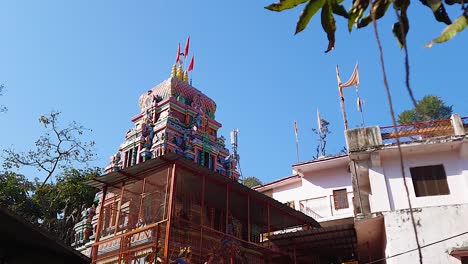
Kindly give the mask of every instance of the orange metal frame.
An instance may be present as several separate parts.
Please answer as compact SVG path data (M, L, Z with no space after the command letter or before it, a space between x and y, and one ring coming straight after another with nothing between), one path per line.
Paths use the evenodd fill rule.
M226 186L225 228L224 232L212 228L205 225L204 219L206 184L206 175L186 167L176 161L171 161L168 166L167 174L166 187L158 184L152 183L145 178L141 178L134 176L130 177L142 181L142 185L141 194L135 193L125 189L125 185L120 186L120 194L119 201L116 225L112 237L100 239L103 228L103 215L105 203L101 203L99 211L99 217L96 230L95 241L92 248L92 263L109 258L117 258L119 263L122 259L130 256L132 252L136 252L150 247L154 252L158 252L160 248L159 241L161 237L161 231L164 232L164 244L162 250L162 256L165 263L169 263L171 256L171 244L175 219L179 223L185 223L185 226L189 226L195 230L199 230L199 245L200 249L197 255L202 256L207 250L203 244L205 234L215 234L248 246L265 255L262 261L271 263L271 257L272 253L285 255L283 253L268 247L259 241L255 242L251 240L252 236L252 229L251 208L252 202L265 205L267 210L266 229L269 235L271 233L270 212L272 208L281 213L286 217L293 218L299 220L296 216L272 203L253 197L247 193L245 193L247 205L246 219L247 227L247 238L244 240L229 233L230 199L230 184L216 180L211 180L215 185ZM143 227L135 226L134 230L118 230L125 193L127 191L132 194L139 195L140 199L138 206L138 221L142 213L144 195L147 185L166 189L165 198L165 208L162 216L163 220L155 223L151 223ZM200 178L202 183L201 190L200 224L199 225L180 218L174 215L177 177L177 169L179 166ZM132 235L152 230L154 239L137 246L130 247ZM113 241L119 241L119 249L98 256L99 246ZM108 186L104 185L103 190L102 201L106 201ZM230 263L234 263L234 256L232 252L230 254Z

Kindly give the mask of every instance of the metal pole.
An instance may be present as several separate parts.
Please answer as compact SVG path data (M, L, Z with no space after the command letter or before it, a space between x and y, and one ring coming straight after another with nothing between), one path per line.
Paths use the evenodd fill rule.
M119 224L118 224L120 220L121 208L123 203L124 191L124 184L123 182L121 189L120 198L117 210L116 221L114 229L114 236L116 235L117 231L118 227L119 229Z
M336 72L338 87L340 98L340 105L344 121L344 124L345 130L348 130L348 124L345 110L344 99L344 95L342 89L342 84L340 76L339 71L338 65L336 65Z
M251 242L251 231L250 214L250 195L248 195L247 198L247 211L248 209L247 216L247 221L248 237L248 242Z
M228 218L229 202L229 186L230 185L226 184L226 211L225 216L226 214L225 220L226 224L225 228L226 234L228 233Z
M343 92L341 87L338 87L340 95L340 105L344 121L344 124L345 130L348 130L348 123L345 108L345 102Z
M267 228L268 232L268 235L270 235L270 204L267 204L267 214L268 214L267 216L268 220L268 224Z
M104 185L103 188L103 193L101 199L101 205L100 205L98 221L96 231L95 238L95 242L96 244L99 240L102 227L103 212L105 199L106 199L107 189L107 185ZM96 261L98 250L98 246L93 246L92 251L92 263L95 263Z
M299 163L300 162L299 155L299 144L297 138L296 140L296 150L297 162Z
M362 127L365 127L365 125L363 113L362 108L361 99L358 92L358 86L356 86L356 90L357 98L359 101L359 109L361 116L362 123Z
M141 218L141 211L143 206L144 194L145 192L146 178L144 178L143 181L142 191L140 195L141 197L140 196L140 201L138 215L137 223L138 223L140 218Z
M206 176L207 175L203 174L202 183L201 206L201 210L200 215L201 215L200 224L200 256L203 256L203 234L204 216L204 210L205 202L204 204L205 196L205 188Z
M169 248L170 244L171 224L173 216L173 204L175 196L176 186L176 164L174 163L173 162L172 167L170 193L169 197L168 214L168 218L166 226L166 230L164 248L164 260L166 264L169 264Z

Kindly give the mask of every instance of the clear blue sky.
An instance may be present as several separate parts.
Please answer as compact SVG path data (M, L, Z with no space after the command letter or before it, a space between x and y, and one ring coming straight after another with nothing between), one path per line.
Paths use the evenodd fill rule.
M335 74L335 65L339 64L343 80L349 78L355 63L359 60L361 77L360 94L365 101L364 108L366 125L391 125L381 74L375 38L371 27L347 33L345 20L338 20L336 49L328 54L323 53L327 44L326 36L321 29L319 16L313 18L308 28L301 35L293 35L300 9L279 13L270 12L262 8L274 0L204 1L124 1L106 0L56 1L16 0L0 2L0 82L6 86L7 92L0 99L0 103L10 108L6 114L0 114L0 148L14 147L18 150L28 150L43 130L36 119L52 110L63 111L62 124L75 120L94 130L90 136L97 143L96 150L99 157L92 165L105 166L124 138L124 134L132 125L130 118L139 112L137 102L140 95L168 77L175 57L178 42L184 43L187 36L191 35L191 50L196 55L195 68L192 75L194 85L218 103L216 119L224 125L219 133L228 137L230 129L239 128L239 148L244 176L255 176L266 182L290 175L292 165L296 160L293 122L298 119L301 161L311 160L317 141L310 129L316 126L316 108L320 109L322 117L330 121L332 133L328 142L328 153L336 152L344 146L343 127ZM463 32L448 43L424 50L423 45L440 33L445 25L435 22L429 9L416 2L410 7L411 27L408 37L411 61L411 80L416 96L420 98L425 94L437 94L454 107L454 112L467 116L468 90L466 86L466 46L468 42L468 32ZM411 107L404 86L403 55L391 33L391 26L396 19L391 8L386 19L379 22L389 79L397 112ZM360 124L354 88L345 90L350 127L355 127ZM449 7L453 19L460 13L459 7ZM29 177L44 176L35 170L27 173Z

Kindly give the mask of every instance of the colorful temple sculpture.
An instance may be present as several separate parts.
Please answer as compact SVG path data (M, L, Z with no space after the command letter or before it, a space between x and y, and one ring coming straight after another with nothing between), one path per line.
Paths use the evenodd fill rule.
M92 263L236 263L291 263L293 252L280 249L268 240L268 235L295 230L311 229L320 226L314 219L279 202L238 183L239 174L236 170L237 154L229 154L224 137L218 135L218 130L222 125L215 120L216 106L215 102L195 88L188 82L188 75L179 64L172 68L171 77L142 95L139 101L141 113L131 119L136 125L127 132L124 141L106 169L106 174L91 180L87 183L102 190L96 195L96 208L83 210L82 221L75 226L75 248L92 258Z
M131 119L136 125L126 133L125 140L121 145L119 151L112 157L111 164L106 168L106 172L114 171L135 165L171 152L181 155L205 167L236 180L240 176L236 169L237 164L235 155L229 155L229 151L225 146L225 138L217 135L221 124L215 120L216 103L211 99L189 84L187 71L182 71L182 65L172 67L171 77L142 95L139 100L140 113Z

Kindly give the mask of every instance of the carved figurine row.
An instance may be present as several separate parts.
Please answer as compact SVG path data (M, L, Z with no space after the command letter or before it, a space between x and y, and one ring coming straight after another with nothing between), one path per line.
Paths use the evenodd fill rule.
M144 161L148 160L154 157L157 149L162 149L164 154L167 147L167 141L172 136L163 132L156 133L154 128L155 124L153 114L147 111L145 116L144 121L141 125L141 131L139 137L142 147L138 155L140 155ZM197 138L199 128L203 126L202 116L198 113L191 121L189 125L189 129L183 129L183 136L173 135L170 142L176 147L175 152L194 160L193 145L193 140ZM108 171L117 171L123 168L121 151L119 151L111 157L110 165L105 169ZM237 161L230 156L225 159L222 157L218 156L218 162L227 173L229 177L229 171L236 169ZM214 143L219 147L225 149L225 139L222 135ZM127 138L132 137L128 134L135 130L130 130L127 134Z

